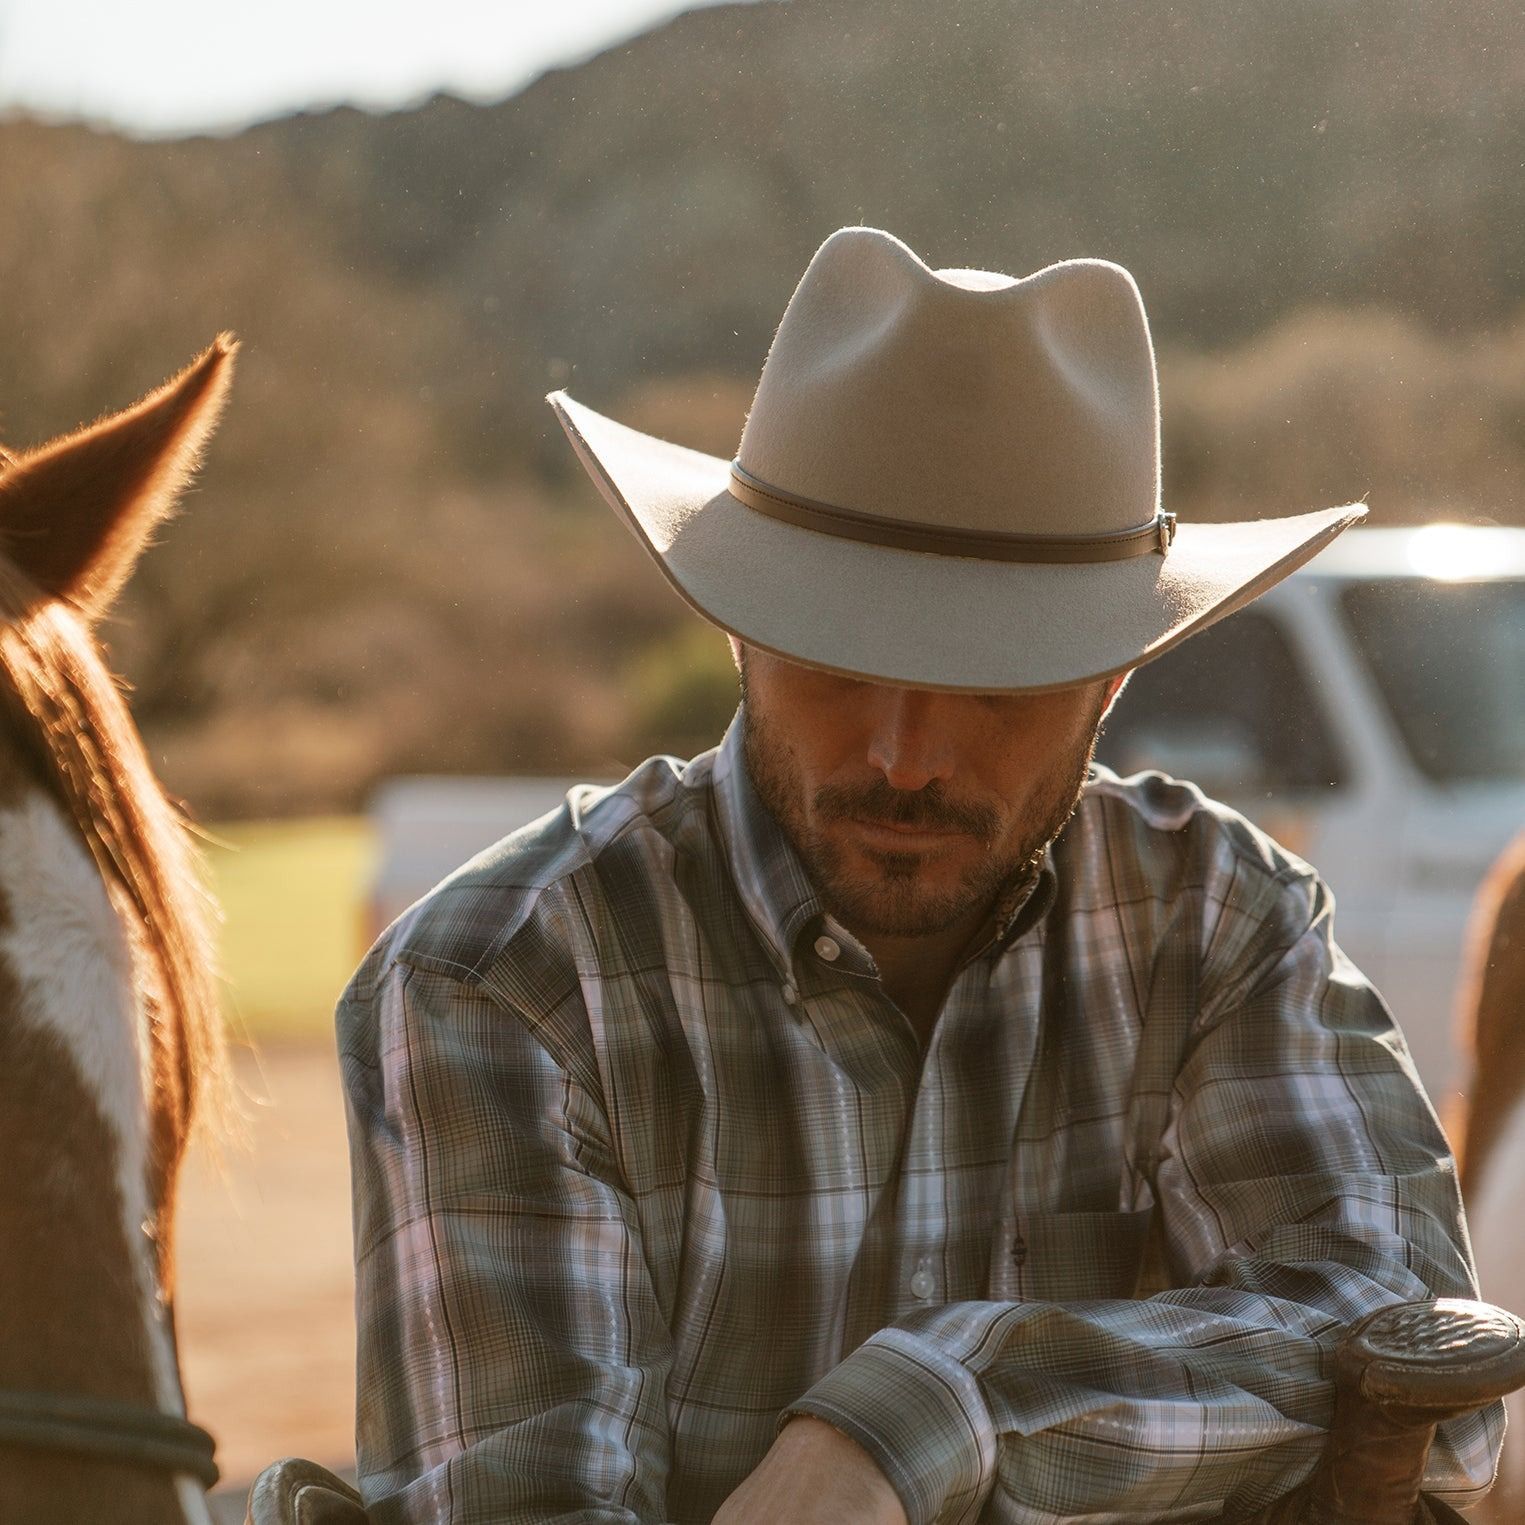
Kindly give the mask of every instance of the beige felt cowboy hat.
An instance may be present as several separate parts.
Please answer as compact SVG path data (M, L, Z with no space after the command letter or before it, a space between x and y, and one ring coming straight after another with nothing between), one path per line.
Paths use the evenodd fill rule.
M901 241L878 228L845 227L820 246L788 304L769 352L734 462L632 430L556 391L548 397L585 467L684 599L706 618L745 641L798 662L854 676L943 690L1013 691L1059 688L1134 668L1241 606L1295 569L1366 512L1359 503L1268 521L1180 524L1161 508L1158 393L1153 348L1140 296L1128 271L1102 260L1065 260L1023 279L977 269L931 269Z

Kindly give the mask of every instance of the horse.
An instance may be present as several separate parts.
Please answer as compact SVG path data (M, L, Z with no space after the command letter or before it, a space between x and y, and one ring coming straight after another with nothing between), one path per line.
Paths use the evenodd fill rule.
M209 1435L187 1421L175 1340L173 1215L177 1172L195 1122L227 1115L228 1083L211 948L212 913L186 822L158 783L95 633L151 535L178 503L225 403L236 344L225 334L176 377L125 410L23 453L0 452L0 1160L0 1522L70 1521L173 1525L210 1522L205 1493L216 1477Z
M1463 1040L1472 1061L1465 1108L1452 1127L1483 1296L1510 1307L1525 1306L1525 1093L1525 836L1524 832L1508 847L1484 880L1474 903L1458 1004ZM1513 1522L1525 1518L1525 1404L1518 1394L1508 1400L1509 1430L1497 1485L1480 1516Z

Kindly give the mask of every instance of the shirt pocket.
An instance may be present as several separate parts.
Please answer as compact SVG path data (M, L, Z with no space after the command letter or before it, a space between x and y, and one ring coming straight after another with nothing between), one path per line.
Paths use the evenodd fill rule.
M1006 1217L998 1222L991 1252L988 1297L995 1301L1061 1301L1134 1297L1149 1244L1154 1208L1148 1206L1138 1210L1099 1212L1038 1212Z

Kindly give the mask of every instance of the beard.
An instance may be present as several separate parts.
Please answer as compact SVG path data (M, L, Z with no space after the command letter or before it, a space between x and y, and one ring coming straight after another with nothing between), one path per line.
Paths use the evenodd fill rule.
M909 937L938 934L994 906L1035 876L1046 850L1074 813L1090 770L1104 702L1073 753L1062 758L1021 804L1015 820L998 805L952 799L937 779L915 792L894 789L881 774L861 785L829 784L815 790L808 812L797 756L787 737L748 703L742 670L743 755L754 787L791 842L826 909L848 929L866 936ZM930 883L924 853L864 850L872 871L854 870L838 842L822 828L829 823L851 819L964 833L976 842L981 853L950 887Z

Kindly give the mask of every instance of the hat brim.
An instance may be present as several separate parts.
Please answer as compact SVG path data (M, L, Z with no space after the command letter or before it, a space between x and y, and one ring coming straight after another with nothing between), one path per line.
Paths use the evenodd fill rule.
M730 462L634 430L556 391L547 396L584 467L678 592L699 614L747 643L799 663L855 677L944 691L1016 692L1066 688L1136 668L1245 604L1299 567L1367 512L1363 504L1349 504L1290 517L1231 523L1180 523L1168 552L1099 563L1016 563L881 547L798 527L756 512L729 493Z

